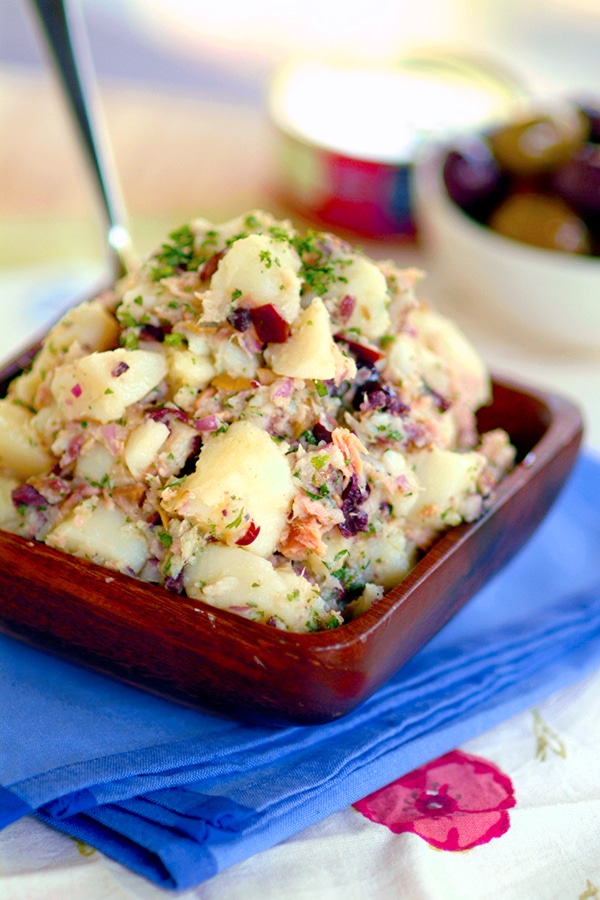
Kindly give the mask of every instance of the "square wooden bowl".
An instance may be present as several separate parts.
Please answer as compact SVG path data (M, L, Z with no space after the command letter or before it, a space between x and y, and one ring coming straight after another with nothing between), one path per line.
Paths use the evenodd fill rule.
M0 531L0 630L129 683L186 704L273 724L317 724L335 719L353 710L409 660L466 601L521 548L554 502L576 459L582 436L582 421L576 406L561 397L505 381L494 381L493 403L479 413L480 430L503 427L518 450L518 464L498 486L492 507L476 522L455 527L443 535L402 582L359 618L335 630L312 634L294 634L265 626L63 553L38 542ZM19 366L11 363L0 374L4 388Z

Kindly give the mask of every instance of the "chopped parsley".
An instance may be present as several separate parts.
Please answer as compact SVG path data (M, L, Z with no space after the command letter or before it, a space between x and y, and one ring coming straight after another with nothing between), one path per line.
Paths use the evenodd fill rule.
M138 322L129 311L122 308L122 307L117 310L116 316L119 321L125 328L134 327L138 327Z
M230 530L239 527L243 520L243 509L241 509L237 515L236 519L226 525L226 529Z
M305 430L300 436L300 441L303 441L308 444L316 446L319 444L315 436L311 430Z
M266 250L262 250L259 255L260 261L264 263L264 264L267 269L271 268L273 261L270 251Z
M271 237L276 241L290 242L291 238L288 230L282 226L276 225L271 225L268 232Z
M310 230L304 238L297 236L293 238L291 243L299 254L302 264L299 274L306 284L303 292L307 288L319 296L323 296L336 282L347 283L348 279L337 270L350 264L353 260L340 258L334 259L328 250L321 234Z
M169 346L181 346L184 342L184 338L182 334L178 332L172 332L164 335L164 342Z
M120 335L120 344L128 350L135 350L139 348L139 340L136 334L129 332L129 333Z
M244 219L244 226L249 229L253 229L261 227L261 221L252 213L247 215Z
M210 229L206 232L196 253L195 246L195 235L190 226L186 224L168 234L169 239L154 256L151 273L154 282L171 276L179 270L190 271L196 268L212 255L218 242L218 230Z
M319 471L324 467L329 460L329 454L324 453L311 458L311 463L314 468Z

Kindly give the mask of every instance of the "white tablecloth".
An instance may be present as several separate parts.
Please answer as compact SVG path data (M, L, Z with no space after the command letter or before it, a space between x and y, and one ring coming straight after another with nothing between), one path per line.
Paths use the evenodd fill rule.
M184 900L256 900L279 900L283 897L330 900L485 900L560 900L593 900L600 895L600 779L598 768L598 747L600 739L600 674L564 691L461 748L465 759L476 756L485 772L472 776L485 794L486 771L508 777L515 803L507 812L508 826L504 833L466 851L438 850L416 833L393 833L387 825L374 822L350 807L269 850L239 864L194 889L178 894ZM171 896L94 850L52 830L32 819L23 819L0 833L0 896L5 900L151 900ZM462 837L481 838L484 827L476 815L455 815L452 822ZM499 802L508 794L501 791Z

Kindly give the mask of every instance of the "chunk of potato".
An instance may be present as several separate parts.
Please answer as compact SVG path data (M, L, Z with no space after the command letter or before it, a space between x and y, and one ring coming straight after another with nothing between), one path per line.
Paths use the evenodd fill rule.
M457 524L464 518L465 501L476 492L477 480L486 463L485 457L476 451L458 452L433 447L413 454L409 457L421 487L419 497L409 517L410 520L438 529Z
M470 408L474 410L487 403L491 397L491 383L487 368L483 360L468 339L452 321L435 310L423 306L411 312L411 318L421 334L424 344L445 362L449 373L453 392Z
M227 544L234 544L239 540L248 540L247 549L253 553L266 557L273 552L284 526L295 491L293 480L286 458L267 432L253 423L243 420L231 425L225 433L210 438L200 453L195 472L188 476L177 487L165 489L162 502L167 511L192 519L204 530Z
M158 292L154 285L142 284L137 284L136 286L127 290L123 295L122 300L117 310L117 316L123 323L127 324L132 320L140 324L144 322L144 318L159 302L159 297Z
M291 335L285 343L271 345L267 352L268 359L274 372L287 377L326 380L335 378L338 350L332 337L329 313L322 300L316 296L311 303L299 316L293 328Z
M51 329L29 372L25 373L13 382L10 389L11 395L29 405L33 405L37 391L47 373L64 362L65 358L72 359L91 352L109 350L117 345L119 336L119 327L114 317L99 300L82 303L65 313L58 323Z
M51 392L63 416L67 419L81 419L92 418L104 424L121 418L128 406L144 398L165 377L167 370L166 360L162 353L142 350L117 349L93 354L59 367L55 370L51 385Z
M76 461L76 477L91 483L100 484L110 479L116 461L115 458L106 447L101 444L96 442L92 442L89 447L84 446L78 455Z
M221 609L235 608L236 612L264 621L274 615L291 630L301 632L309 631L315 615L320 616L325 614L324 604L316 587L305 578L296 574L290 565L274 568L270 561L256 555L243 548L226 546L213 543L207 545L185 565L183 578L187 596L203 600Z
M427 387L435 391L442 397L449 399L451 388L446 362L443 358L419 342L413 335L403 333L396 336L388 351L388 367L392 377L396 381L408 387L412 393L420 393L423 381Z
M32 424L33 414L23 406L6 398L0 400L0 467L7 468L19 477L24 478L44 472L52 466L53 462L51 457L42 444L36 431Z
M74 340L78 341L83 351L87 353L106 350L114 347L118 341L119 335L119 327L113 315L98 299L82 303L65 313L57 325L52 328L46 341L49 351L60 357Z
M386 280L382 272L376 265L365 258L357 255L353 259L352 264L344 268L344 276L347 280L343 286L344 293L355 298L355 306L346 324L348 329L357 329L368 338L375 339L381 337L390 328L390 317L388 311L389 297Z
M255 377L258 366L258 355L249 352L239 345L235 338L215 346L214 359L214 363L215 369L217 374L225 373L234 378L246 378L251 379Z
M267 235L251 234L245 238L235 241L220 261L210 285L211 291L219 292L226 300L226 305L221 312L223 319L230 312L232 300L238 305L255 307L268 304L274 305L288 323L292 323L300 311L300 296L301 282L297 274L300 268L300 260L295 250L286 242L274 240Z
M140 479L152 463L169 436L169 429L165 423L147 419L130 433L125 446L124 456L127 467L135 479Z
M371 580L387 590L397 584L408 572L415 562L415 547L407 538L402 526L397 520L390 520L378 534L359 533L349 538L344 536L336 529L329 531L323 538L326 550L325 555L320 558L314 553L309 554L305 564L308 571L313 573L317 578L328 580L329 574L338 570L345 570L348 582L365 583Z
M199 435L195 428L175 418L169 424L169 436L160 449L159 457L157 461L159 474L166 476L180 471L188 459L191 453L198 450Z
M9 530L16 529L19 523L19 516L15 507L12 501L12 492L19 484L18 480L12 477L4 475L0 475L0 527Z
M144 536L118 507L109 505L97 498L88 498L74 508L70 514L57 525L46 535L45 543L54 548L123 572L139 573L149 557L147 542Z
M187 388L192 396L207 385L215 375L216 371L209 358L184 347L167 348L168 374L167 379L174 394L182 388Z
M211 344L209 340L210 336L216 332L216 326L203 326L199 323L193 322L179 322L173 328L174 334L181 334L191 351L198 356L203 357L209 357L211 352Z
M406 456L400 451L389 448L382 455L381 461L387 473L396 479L402 479L403 484L402 489L398 486L390 498L394 514L398 518L405 518L418 500L419 488L415 473L407 464Z

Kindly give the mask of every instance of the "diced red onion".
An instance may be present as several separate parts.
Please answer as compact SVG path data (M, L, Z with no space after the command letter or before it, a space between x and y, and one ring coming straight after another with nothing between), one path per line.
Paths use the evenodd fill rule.
M81 448L85 442L85 438L83 434L77 434L69 441L65 450L60 459L60 465L63 467L67 466L75 460L79 455Z
M185 412L179 408L167 407L156 407L148 412L148 416L151 420L162 422L168 425L171 419L177 419L183 422L187 422L188 418Z
M276 389L273 394L273 398L286 398L290 397L292 392L293 386L293 380L290 378L286 378Z
M240 332L238 338L241 348L250 354L260 353L264 344L259 339L254 329L252 329L245 332Z
M332 439L332 432L328 429L322 423L316 422L312 429L312 433L317 443L323 442L330 443Z
M169 576L165 579L165 588L172 593L181 594L184 588L183 581L183 568L175 579Z
M23 484L13 489L11 496L13 505L17 508L23 505L38 508L47 508L48 502L40 492L35 489L32 485L27 484Z
M404 430L407 438L416 446L419 447L425 446L427 442L427 436L426 427L421 423L408 420L405 424Z
M343 322L346 322L352 314L356 305L356 298L351 295L346 295L341 299L339 314Z
M116 378L119 377L130 369L129 365L122 359L117 365L111 372L111 376Z
M192 424L195 429L200 432L212 432L217 430L221 424L217 414L210 414L210 415L197 419L192 420Z
M102 433L107 443L109 451L111 452L113 456L118 456L121 449L120 443L118 439L117 426L113 423L103 426Z
M388 411L395 415L404 415L411 409L396 393L391 385L382 382L375 378L371 378L357 387L352 403L354 408L358 410L378 409Z

